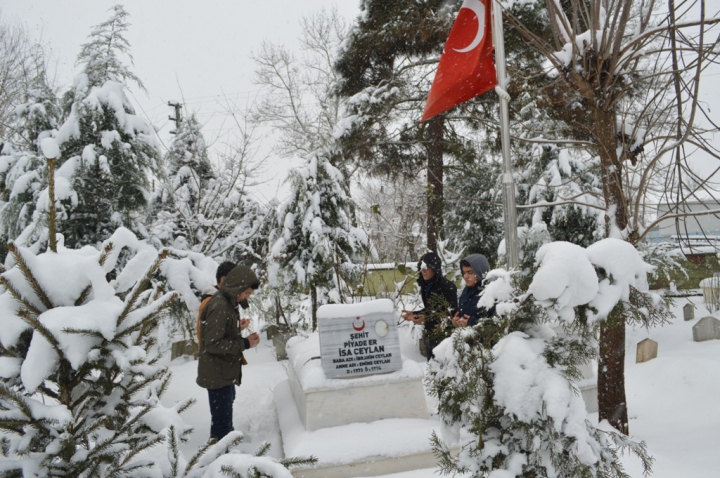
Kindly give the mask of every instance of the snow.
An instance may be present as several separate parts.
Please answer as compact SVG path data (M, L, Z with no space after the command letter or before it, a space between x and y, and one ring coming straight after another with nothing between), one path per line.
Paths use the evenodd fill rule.
M330 304L319 307L317 311L317 318L337 318L363 316L376 313L395 314L393 303L390 299L380 299L371 301L353 304Z
M629 405L631 438L646 441L650 453L656 460L651 478L675 478L679 477L716 478L720 462L717 451L720 447L720 408L716 405L720 390L720 340L697 343L692 341L692 326L701 317L709 315L698 296L676 302L673 309L676 320L666 326L649 330L628 327L626 346L626 388ZM246 441L239 446L245 453L252 453L265 439L272 444L269 455L280 456L280 436L272 392L275 386L286 379L287 362L276 362L271 345L264 339L259 346L246 354L249 364L243 368L243 384L239 387L234 409L234 427L246 433ZM209 433L209 412L206 391L195 384L197 364L193 360L179 359L170 363L173 376L168 393L162 398L166 405L173 405L189 396L198 402L181 416L196 429L189 442L181 446L189 455L205 442ZM658 358L646 363L635 364L635 347L638 342L648 337L659 342ZM334 445L333 439L341 440L348 429L339 426L337 430L317 430L326 434L327 451L298 449L319 455L332 452ZM438 469L423 469L386 476L394 478L437 478ZM627 455L621 459L631 477L642 477L640 462ZM697 306L696 321L682 321L682 306L689 302ZM360 441L368 440L362 426L352 428L353 436ZM403 347L417 347L408 334L400 334ZM414 357L417 368L424 369L423 357ZM597 424L597 414L589 414L589 419ZM428 396L428 405L434 401ZM573 413L569 410L556 413Z
M51 159L56 159L60 158L60 149L58 145L56 140L52 138L46 138L41 141L41 148L45 157Z

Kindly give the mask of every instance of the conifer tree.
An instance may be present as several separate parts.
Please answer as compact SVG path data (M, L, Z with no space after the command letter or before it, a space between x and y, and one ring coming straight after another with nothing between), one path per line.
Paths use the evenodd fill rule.
M151 241L160 247L166 246L179 250L196 252L219 259L224 258L249 265L262 263L267 254L267 239L272 208L262 205L248 194L246 188L253 174L250 146L253 140L249 135L242 135L237 151L213 164L196 115L192 114L181 123L166 155L161 170L161 181L152 199L153 214L148 222L148 228Z
M645 278L648 268L636 250L622 241L607 239L585 248L565 242L551 242L545 223L539 223L522 235L521 274L513 276L502 269L490 271L479 306L494 307L499 312L493 323L458 330L434 350L435 356L428 369L431 393L439 398L438 410L444 425L442 434L433 436L433 447L443 474L463 473L482 478L502 469L503 476L564 477L584 477L595 476L628 478L618 457L627 451L639 458L645 471L649 472L653 462L644 444L635 442L615 429L606 421L595 426L588 420L585 405L575 385L582 379L581 366L596 355L593 338L614 307L623 307L637 323L648 327L671 319L661 297L648 292ZM568 334L557 335L548 324L560 325ZM618 256L623 258L620 265L612 265Z
M98 25L82 48L77 61L83 71L75 77L72 88L64 96L65 121L59 129L57 138L62 147L63 159L59 168L72 178L72 186L78 197L77 203L60 226L68 245L98 244L108 238L117 227L124 226L136 232L142 232L141 220L147 208L149 176L157 168L158 152L152 127L137 115L126 93L129 80L135 82L142 88L142 84L123 62L122 56L130 57L128 43L124 36L128 27L127 14L122 6L116 5L109 20Z
M279 228L272 236L270 285L293 290L308 290L311 297L313 331L317 326L316 308L325 303L342 303L346 299L358 272L358 260L367 246L367 237L364 232L352 225L352 211L354 205L346 190L343 175L333 166L328 158L329 154L319 151L308 156L304 165L291 171L288 178L292 186L290 198L279 206L277 214Z
M15 109L8 129L9 133L1 153L0 184L0 251L4 251L5 244L11 240L30 245L47 240L47 223L44 211L36 213L37 205L41 198L42 193L47 187L47 162L40 149L42 140L51 136L57 129L61 120L59 101L47 82L44 62L39 57L34 66L35 74ZM62 211L64 206L69 206L68 197L61 194L62 204L58 204ZM3 252L0 257L6 257Z
M445 228L449 232L448 239L455 250L471 253L483 253L492 265L498 259L498 248L503 236L501 188L498 184L499 172L499 163L489 162L482 159L475 159L471 161L463 161L448 171L447 192L445 196Z
M193 250L193 246L202 244L205 234L198 217L208 205L203 203L209 200L207 192L216 182L215 174L211 165L204 137L201 132L201 126L193 113L181 122L164 159L164 177L153 199L153 208L156 217L151 225L151 235L165 246L171 246L184 250Z
M443 157L462 154L462 142L457 140L457 134L452 125L445 121L445 115L440 115L423 124L419 122L425 99L430 87L431 73L438 60L453 21L455 12L459 3L436 0L386 2L379 0L363 0L360 7L365 13L359 17L341 51L335 65L341 77L337 85L337 93L347 99L348 110L341 140L352 155L349 159L368 173L382 176L415 175L420 167L427 170L427 247L436 251L438 241L443 235Z
M264 456L269 445L262 446L253 457L230 450L242 440L243 432L233 432L218 443L209 443L188 459L180 452L179 444L187 440L192 430L179 415L195 402L188 398L166 408L160 400L171 378L167 368L159 364L160 355L156 340L159 321L178 294L166 291L168 284L180 290L189 288L176 273L185 266L179 261L138 242L130 231L120 228L98 250L90 246L75 250L65 248L61 236L54 250L38 254L10 242L10 255L0 277L0 315L4 324L0 331L0 437L3 477L40 476L104 477L119 476L155 476L165 478L217 476L222 472L250 476L288 478L288 466L314 464L315 458L290 458L278 461ZM55 280L60 273L64 280Z

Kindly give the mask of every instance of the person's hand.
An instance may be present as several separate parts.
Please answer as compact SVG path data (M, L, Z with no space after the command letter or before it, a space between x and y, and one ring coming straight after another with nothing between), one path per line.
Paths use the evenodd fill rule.
M467 327L470 316L469 315L465 315L461 317L458 312L452 319L452 322L454 326L459 327Z
M411 311L406 310L402 310L401 312L401 316L404 320L413 322L414 323L415 323L414 318L414 313Z
M247 338L250 344L250 348L252 348L258 345L260 341L260 337L258 333L256 332L254 333L249 335Z
M240 320L240 329L243 330L247 328L250 324L252 319L244 318Z

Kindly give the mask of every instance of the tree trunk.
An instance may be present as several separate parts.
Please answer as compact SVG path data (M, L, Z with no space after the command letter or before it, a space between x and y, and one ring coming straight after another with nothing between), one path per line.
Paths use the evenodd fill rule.
M437 243L441 236L443 227L443 128L444 118L441 114L429 120L426 132L427 173L427 249L437 252Z
M598 371L598 387L599 419L608 421L622 433L628 434L629 430L624 375L625 347L625 317L620 307L614 309L600 328ZM626 202L623 192L621 172L622 168L617 156L617 138L614 112L597 109L594 113L595 133L601 165L604 198L606 203L606 237L610 236L613 230L624 231L628 223Z
M315 286L311 284L310 288L311 300L311 307L312 327L312 331L317 331L317 311L318 307L317 290Z

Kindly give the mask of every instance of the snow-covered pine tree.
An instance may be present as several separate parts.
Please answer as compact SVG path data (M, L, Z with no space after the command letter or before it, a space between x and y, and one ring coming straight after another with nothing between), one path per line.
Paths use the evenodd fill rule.
M124 226L136 232L143 232L142 221L148 200L149 175L157 168L158 151L152 126L136 114L126 92L129 81L135 81L142 89L142 84L123 62L122 56L130 57L128 43L124 36L128 27L126 10L120 5L113 7L111 17L96 27L89 37L89 42L83 45L77 61L83 70L75 78L71 89L64 96L63 105L66 118L56 136L63 152L58 175L72 178L72 186L78 196L77 204L68 213L67 219L59 223L59 231L63 233L68 246L102 243L117 227Z
M602 323L620 308L642 325L658 324L670 318L661 297L647 291L646 277L648 266L632 246L618 239L605 239L585 248L566 242L546 242L549 238L545 223L539 223L522 236L525 251L538 251L521 257L523 274L514 277L502 269L491 271L479 304L488 307L495 306L498 313L494 324L458 330L434 350L436 358L430 362L428 379L432 393L439 398L438 409L444 425L441 435L433 435L433 446L443 473L465 473L473 477L484 477L502 470L497 476L518 477L609 477L628 478L619 460L621 452L628 451L640 459L645 470L649 471L653 461L648 455L644 443L636 443L604 421L595 427L588 419L584 403L574 384L583 377L579 367L596 355L594 336ZM547 324L558 321L569 334L559 336Z
M206 143L196 116L192 114L182 121L165 157L161 173L161 181L152 199L153 213L146 225L152 242L160 247L166 246L185 251L192 251L219 259L224 258L249 265L262 263L267 255L267 239L272 208L262 205L247 193L247 185L253 175L252 136L243 133L236 151L227 157L223 156L215 163L210 159Z
M169 374L166 368L158 365L153 336L160 315L177 295L151 286L151 280L164 257L162 253L138 272L136 263L128 263L132 267L118 268L120 251L119 236L104 244L102 251L89 247L77 250L66 249L61 241L56 251L37 254L11 243L6 272L1 277L0 309L3 320L0 354L4 372L0 382L1 436L4 461L2 469L14 476L110 476L120 473L139 473L151 464L143 454L163 440L162 431L173 424L184 439L191 430L177 415L193 402L187 399L171 409L161 406L159 399L167 385ZM125 281L132 285L123 294L117 290ZM105 279L108 273L118 277L112 284Z
M464 153L463 142L458 140L458 133L442 114L424 123L419 122L432 79L432 71L438 60L460 2L440 0L407 0L388 2L381 0L362 0L360 7L363 13L357 20L339 53L336 68L340 75L337 87L338 94L347 100L347 114L343 124L341 140L348 153L347 159L364 172L386 178L403 174L414 177L419 169L426 169L427 247L436 251L437 240L443 238L444 160Z
M279 228L272 237L270 276L270 284L275 287L308 291L311 297L312 328L316 330L317 324L316 310L323 303L343 303L347 297L359 270L358 261L368 244L366 234L352 224L352 211L354 205L345 188L345 181L341 172L330 163L328 151L319 151L308 155L303 166L293 169L288 178L292 186L291 196L279 206L277 213Z
M166 258L167 251L153 254L152 247L136 248L137 240L128 229L120 229L98 250L90 246L74 250L58 244L57 251L37 254L11 243L7 269L0 277L0 314L4 323L0 330L0 446L0 471L9 478L50 476L105 477L122 475L170 478L220 476L223 469L250 476L290 477L289 466L314 462L314 458L291 458L280 461L265 457L266 445L253 456L228 451L242 439L242 432L234 432L216 444L205 445L190 460L182 455L178 444L187 440L192 430L179 415L195 402L188 398L166 408L160 400L171 378L168 369L160 364L156 338L159 319L178 293L163 291L167 286L160 271L174 276L167 284L183 290L178 270L187 267L182 261Z
M195 246L202 244L204 238L203 218L208 217L205 210L208 206L207 202L215 197L207 192L216 185L215 176L208 154L207 146L198 121L194 114L189 114L180 124L165 156L162 180L152 200L155 218L149 226L151 237L165 246L170 246L184 250L194 250Z
M445 228L450 245L456 250L468 253L480 253L485 255L492 265L497 260L499 243L503 238L502 207L502 189L498 187L500 163L475 158L469 161L463 161L448 170L447 190L445 196Z
M168 258L168 250L157 251L123 227L119 229L98 249L88 245L80 249L65 249L61 235L49 242L51 250L39 255L10 242L10 254L0 272L0 315L3 320L0 337L0 468L7 477L71 476L83 478L125 475L170 478L196 478L222 475L289 478L288 466L313 464L316 458L289 458L279 461L264 456L270 446L265 444L252 456L230 451L243 437L242 432L233 432L216 444L208 443L188 461L178 447L193 430L178 415L194 403L188 399L166 408L160 400L170 380L168 369L158 364L161 349L157 345L158 325L165 310L180 294L191 309L191 283L208 282L190 260L207 261L199 254L180 259ZM60 154L56 140L47 137L40 146L48 160L50 211L54 210L54 159ZM48 214L49 231L54 234L56 215ZM165 454L152 451L158 444L167 448ZM166 292L168 286L178 292Z
M40 148L41 142L55 131L60 123L61 113L58 98L47 83L44 63L39 59L35 66L35 75L22 98L22 103L16 105L13 116L8 128L9 134L0 157L0 257L4 258L6 254L5 246L10 239L21 244L33 244L46 240L47 221L44 213L35 214L38 202L48 183L47 162ZM64 206L69 205L66 197L61 194L61 213Z

